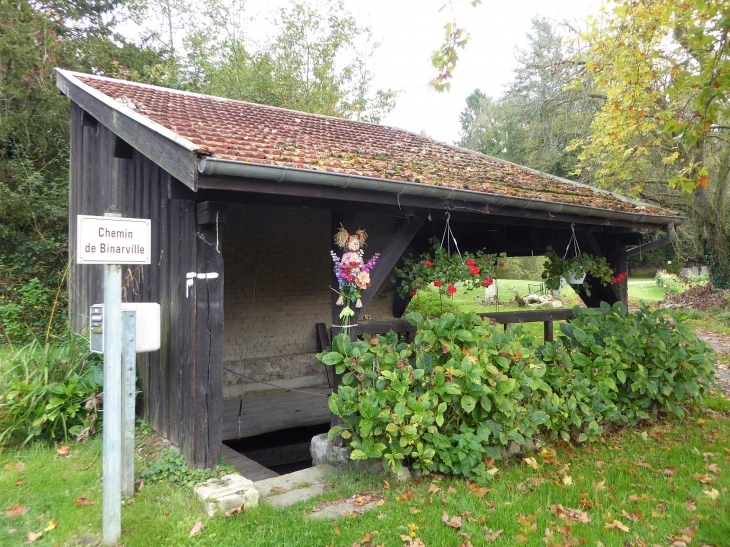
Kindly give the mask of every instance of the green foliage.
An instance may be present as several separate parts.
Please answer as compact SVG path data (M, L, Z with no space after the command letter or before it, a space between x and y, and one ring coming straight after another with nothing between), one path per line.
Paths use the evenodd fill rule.
M561 286L561 278L567 278L571 273L576 278L581 278L584 274L600 281L605 286L612 281L613 271L605 257L596 257L586 253L564 258L559 256L551 246L547 246L542 277L545 282L545 286L551 290L559 290ZM581 286L590 297L589 286L586 279Z
M103 382L103 370L98 356L88 353L88 341L79 335L69 334L62 343L43 344L36 339L21 349L9 353L0 359L0 448L6 444L24 444L37 440L44 441L67 440L73 436L85 438L94 433L97 419L97 407Z
M382 458L385 467L398 472L405 463L428 472L453 473L482 482L492 478L482 460L501 457L501 450L512 441L520 445L538 433L583 442L601 435L605 424L636 424L642 420L654 418L662 408L682 417L685 403L702 400L711 385L713 369L705 344L696 340L682 313L671 313L669 319L660 312L645 309L629 314L621 303L596 310L576 310L577 318L562 328L564 335L535 352L534 339L518 327L503 332L472 314L446 315L430 320L414 312L406 318L419 329L412 344L400 343L394 333L379 338L353 342L345 335L337 336L331 348L317 357L344 375L339 390L329 398L330 410L342 418L344 425L331 429L330 436L341 434L352 447L352 460Z
M233 468L229 466L218 466L214 470L208 469L190 469L187 464L183 455L177 450L168 448L164 450L158 459L149 467L140 471L140 477L151 482L166 480L182 486L191 487L195 484L228 473L233 472Z
M425 317L436 317L446 313L458 313L460 310L458 305L451 299L446 298L438 292L427 287L421 289L413 296L408 305L407 312L412 312L419 313Z

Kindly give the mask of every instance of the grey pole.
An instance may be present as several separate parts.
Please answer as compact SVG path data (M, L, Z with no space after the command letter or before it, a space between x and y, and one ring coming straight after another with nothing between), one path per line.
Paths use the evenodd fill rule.
M103 543L112 544L119 542L121 534L121 438L122 380L121 368L122 330L121 296L122 268L120 264L109 264L105 266L104 285L104 318L103 322L104 352L103 458ZM105 216L122 216L117 213L106 213Z
M122 458L121 465L122 469L121 496L126 497L134 496L134 452L135 430L135 399L136 377L136 311L122 311L122 365L121 376L123 393L122 398L122 414L121 418L122 426L121 450Z

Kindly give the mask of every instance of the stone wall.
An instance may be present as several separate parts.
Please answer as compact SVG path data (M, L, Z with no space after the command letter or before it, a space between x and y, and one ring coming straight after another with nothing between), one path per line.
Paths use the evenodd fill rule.
M303 387L327 384L324 365L314 357L317 351L316 322L331 323L330 256L330 211L297 207L279 207L255 205L243 205L230 208L223 240L225 271L225 328L224 367L254 379L288 387ZM360 214L358 224L371 234L364 251L366 259L384 247L396 227L394 218L386 215ZM363 312L373 319L392 317L393 292L388 281ZM269 385L258 383L224 370L224 397L235 397L246 391L272 389Z

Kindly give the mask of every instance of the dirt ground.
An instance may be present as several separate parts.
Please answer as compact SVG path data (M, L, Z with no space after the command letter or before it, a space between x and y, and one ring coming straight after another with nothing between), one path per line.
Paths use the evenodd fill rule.
M719 358L716 363L717 371L716 378L726 396L730 397L730 335L719 333L699 327L695 327L696 336L708 343L713 350L717 353Z

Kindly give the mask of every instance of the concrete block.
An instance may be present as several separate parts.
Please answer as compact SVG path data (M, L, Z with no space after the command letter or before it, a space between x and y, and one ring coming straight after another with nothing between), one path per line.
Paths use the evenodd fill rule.
M314 466L325 464L336 465L345 465L350 463L350 449L345 447L336 447L328 437L327 433L315 435L312 439L310 449Z
M214 478L195 485L194 491L204 505L208 516L222 515L229 510L243 505L246 509L258 506L259 500L259 493L253 482L238 474L230 474L219 478Z

